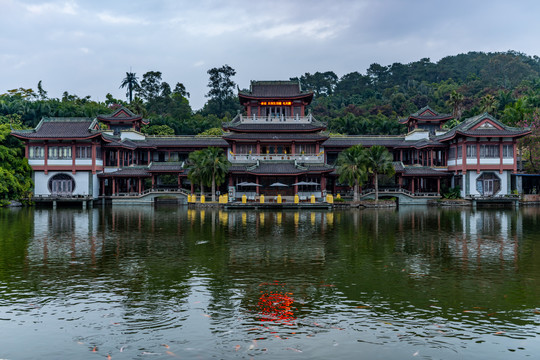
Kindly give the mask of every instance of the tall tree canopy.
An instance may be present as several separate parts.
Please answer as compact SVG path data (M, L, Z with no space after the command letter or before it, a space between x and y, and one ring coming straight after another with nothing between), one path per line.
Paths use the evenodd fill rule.
M120 88L127 88L126 95L126 96L129 100L130 104L132 102L133 98L133 92L137 90L140 86L138 82L138 78L135 73L130 72L126 72L126 76L122 81Z
M227 111L239 109L238 102L234 94L234 89L235 83L231 78L237 73L234 69L228 65L224 65L219 68L213 68L207 71L209 78L208 86L210 89L206 96L210 98L209 103L208 101L206 111L212 112L220 117L223 117Z

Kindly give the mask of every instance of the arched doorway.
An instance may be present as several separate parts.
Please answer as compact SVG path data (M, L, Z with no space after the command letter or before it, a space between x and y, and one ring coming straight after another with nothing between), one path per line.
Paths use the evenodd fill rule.
M66 174L56 174L50 178L48 185L50 193L53 195L58 195L62 196L71 195L75 188L75 181L70 175Z

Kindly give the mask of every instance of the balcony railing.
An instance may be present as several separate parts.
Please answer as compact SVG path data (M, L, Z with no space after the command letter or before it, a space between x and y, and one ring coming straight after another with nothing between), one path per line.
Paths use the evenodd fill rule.
M251 116L245 116L241 114L238 115L239 119L241 123L286 123L310 123L314 120L311 113L306 116L298 116L300 115L292 116L283 116L285 115L273 116L270 115L266 116L256 116L255 114Z
M282 154L233 154L229 152L228 156L228 160L232 163L249 163L259 161L293 161L295 160L299 163L324 163L324 154Z

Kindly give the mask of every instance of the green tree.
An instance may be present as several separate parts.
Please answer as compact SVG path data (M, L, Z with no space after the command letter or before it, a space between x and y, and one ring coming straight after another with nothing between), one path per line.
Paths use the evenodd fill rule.
M31 176L32 171L24 154L24 145L20 140L10 135L12 128L21 128L20 116L0 116L0 206L10 200L23 200L28 198L31 192L33 186Z
M452 108L452 112L453 116L456 120L460 120L462 115L464 98L464 95L454 90L453 89L446 103L446 104Z
M138 95L140 97L148 102L152 102L154 100L159 97L162 89L162 73L158 71L149 71L144 74L139 86L136 90Z
M370 148L366 151L365 156L365 165L368 173L372 174L375 190L375 201L378 202L378 176L383 175L392 176L395 172L393 164L393 158L391 153L383 146L379 145L375 145Z
M215 202L216 200L216 186L220 186L224 182L230 165L231 165L223 151L223 149L215 147L210 147L201 151L205 152L204 153L204 164L209 174L212 194L212 201Z
M188 160L188 178L195 183L200 184L201 188L201 194L204 194L204 186L211 186L212 197L212 201L216 201L216 186L220 185L224 182L230 163L223 151L223 149L215 147L211 147L200 150L190 153Z
M38 93L40 100L47 100L47 91L44 90L42 86L42 82L41 79L38 83L37 88L38 86Z
M536 109L534 113L525 115L523 119L517 123L518 126L530 128L531 134L518 140L518 145L521 150L522 161L525 161L524 167L527 173L532 173L536 174L540 173L540 109Z
M167 125L145 125L141 128L141 132L146 134L149 135L173 135L175 134L174 129Z
M359 197L359 188L368 179L368 171L366 165L366 150L360 145L355 145L341 152L338 157L337 162L337 172L339 176L339 181L353 187L353 201L358 201Z
M485 96L480 99L480 106L481 112L485 112L489 113L493 115L498 106L497 102L494 96L490 94L486 94Z
M140 86L138 82L138 78L135 73L130 72L126 72L126 76L122 81L120 88L124 88L125 87L127 88L126 97L128 98L130 103L132 102L133 98L133 92L137 90Z
M222 117L225 111L227 102L234 98L234 90L235 82L231 79L237 72L227 64L219 68L213 68L207 71L209 78L208 86L210 89L206 96L210 98L217 106L217 116Z
M208 177L207 175L208 173L205 167L205 156L202 150L198 150L190 153L188 159L186 163L188 170L188 179L194 184L200 185L200 190L202 196L204 193L204 187Z
M197 136L222 136L224 133L222 128L218 127L213 127L215 128L210 128L196 135Z

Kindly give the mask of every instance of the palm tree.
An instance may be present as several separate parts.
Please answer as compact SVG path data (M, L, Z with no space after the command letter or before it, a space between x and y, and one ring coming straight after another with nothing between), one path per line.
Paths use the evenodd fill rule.
M127 88L126 96L127 98L128 96L130 104L132 101L132 97L133 91L134 91L140 87L138 81L138 79L135 73L130 72L126 72L126 76L123 80L120 86L120 88L128 87Z
M212 201L216 201L215 193L216 187L222 184L228 171L230 164L221 148L209 147L209 148L192 152L189 156L188 163L189 170L188 174L188 178L194 183L200 184L201 188L201 194L204 193L204 186L211 186L212 196Z
M208 172L209 177L211 181L212 201L215 202L216 200L216 185L219 186L224 182L230 163L224 153L223 149L215 147L210 147L203 150L204 165Z
M378 202L378 175L385 175L392 176L395 172L393 164L393 158L391 153L383 146L379 145L375 145L370 148L366 153L365 158L366 166L368 173L373 174L374 185L375 189L375 201Z
M191 153L189 155L187 163L188 170L188 177L190 181L194 184L200 184L201 195L204 194L204 186L206 182L207 174L204 162L204 155L202 150L198 150Z
M345 150L339 154L337 161L337 174L338 172L340 182L349 184L349 186L353 186L354 192L353 201L358 201L359 195L359 188L367 179L368 173L366 167L365 155L366 151L361 145L355 145Z
M460 93L458 93L454 90L453 89L446 103L447 105L452 107L453 111L452 113L454 118L457 120L460 120L462 112L462 107L464 100L464 95Z
M486 94L485 96L481 98L480 103L481 110L482 112L486 112L490 114L495 115L494 112L497 108L498 104L494 96L490 94Z

